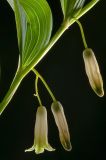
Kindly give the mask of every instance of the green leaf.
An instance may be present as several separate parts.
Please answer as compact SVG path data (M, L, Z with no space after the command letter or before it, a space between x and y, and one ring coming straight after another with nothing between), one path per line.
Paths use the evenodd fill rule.
M7 1L10 5L13 10L14 10L14 0L7 0Z
M22 50L24 47L25 42L26 30L26 16L21 5L20 6L19 0L7 0L14 12L15 16L16 23L17 33L18 43L20 55L22 55Z
M20 53L21 57L21 62L22 66L26 67L27 66L31 63L33 59L35 59L48 43L50 39L51 35L52 27L52 15L51 10L46 0L14 0L14 8L16 20L17 31L19 48Z
M64 17L64 19L70 18L70 19L76 16L76 15L82 8L84 4L85 0L60 0L61 5Z
M19 0L14 0L14 6L15 16L16 24L17 32L18 42L19 50L21 57L21 61L22 59L22 54L24 47L25 43L25 39L27 30L27 21L25 13L20 3L19 4Z

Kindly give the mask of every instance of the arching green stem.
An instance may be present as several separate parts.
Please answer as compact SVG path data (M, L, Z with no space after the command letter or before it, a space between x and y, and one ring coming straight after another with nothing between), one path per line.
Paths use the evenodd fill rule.
M79 20L75 19L75 20L78 25L80 29L83 42L85 48L89 48L88 47L85 36L84 31L82 25Z
M42 82L50 95L53 101L56 101L56 99L53 93L47 83L44 79L39 73L36 69L32 69L32 70L35 74L38 78L39 76L39 78ZM37 84L36 87L37 89ZM36 91L37 91L37 90L36 89Z

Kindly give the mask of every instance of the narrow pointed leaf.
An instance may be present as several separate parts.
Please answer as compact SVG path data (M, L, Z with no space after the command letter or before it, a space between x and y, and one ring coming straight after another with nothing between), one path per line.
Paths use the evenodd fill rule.
M85 0L60 0L61 5L64 17L66 20L66 18L70 18L70 19L75 16L78 12L79 11L80 11L84 4Z

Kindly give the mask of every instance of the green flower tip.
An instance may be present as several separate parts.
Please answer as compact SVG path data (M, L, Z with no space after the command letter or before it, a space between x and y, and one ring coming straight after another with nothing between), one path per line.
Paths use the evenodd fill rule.
M36 146L38 145L34 146L34 145L30 148L25 150L25 152L35 151L36 154L40 154L44 152L44 150L53 151L54 151L56 150L49 145L51 144L45 144L45 146L38 146L40 145Z
M84 60L86 73L88 77L90 85L91 85L91 87L94 91L99 97L103 97L104 95L103 82L99 67L99 66L93 51L91 50L93 49L87 48L83 51L83 58Z
M71 151L72 147L70 140L70 136L68 126L64 112L63 108L60 102L56 101L52 103L51 108L52 112L54 116L55 121L59 131L59 135L61 143L64 149L68 151Z
M34 145L30 148L25 150L25 152L29 152L35 150L35 153L38 154L42 153L45 151L43 150L53 151L56 149L52 148L48 142L48 131L47 116L47 112L45 107L43 106L39 106L41 107L38 107L36 115L35 129L34 132Z

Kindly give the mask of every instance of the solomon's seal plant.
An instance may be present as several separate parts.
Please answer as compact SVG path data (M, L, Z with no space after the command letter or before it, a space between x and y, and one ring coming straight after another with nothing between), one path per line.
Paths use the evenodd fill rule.
M53 93L48 85L44 79L35 68L40 61L44 57L57 41L65 31L71 27L74 22L78 23L81 33L83 42L85 48L83 52L83 58L84 60L86 73L88 77L90 85L97 95L101 97L104 95L103 84L102 75L101 77L99 66L96 59L92 49L88 48L85 38L84 32L81 24L78 19L86 13L100 1L98 0L90 0L90 2L85 4L85 0L60 0L60 6L62 10L63 14L63 21L56 33L51 37L53 25L53 21L52 12L49 5L46 0L7 0L15 15L19 51L19 57L17 70L14 77L9 89L4 98L0 104L0 113L1 115L13 97L20 84L27 74L32 71L36 75L35 82L35 89L36 93L34 95L38 98L39 106L37 110L34 134L34 145L29 149L24 150L29 151L35 150L37 154L44 152L44 149L51 151L55 150L48 144L48 133L47 112L46 108L42 103L38 90L38 80L41 80L45 87L49 93L52 99L52 103L51 108L55 121L59 131L59 135L61 143L65 150L70 151L72 148L70 140L70 135L67 122L65 116L63 108L61 104L55 97Z

